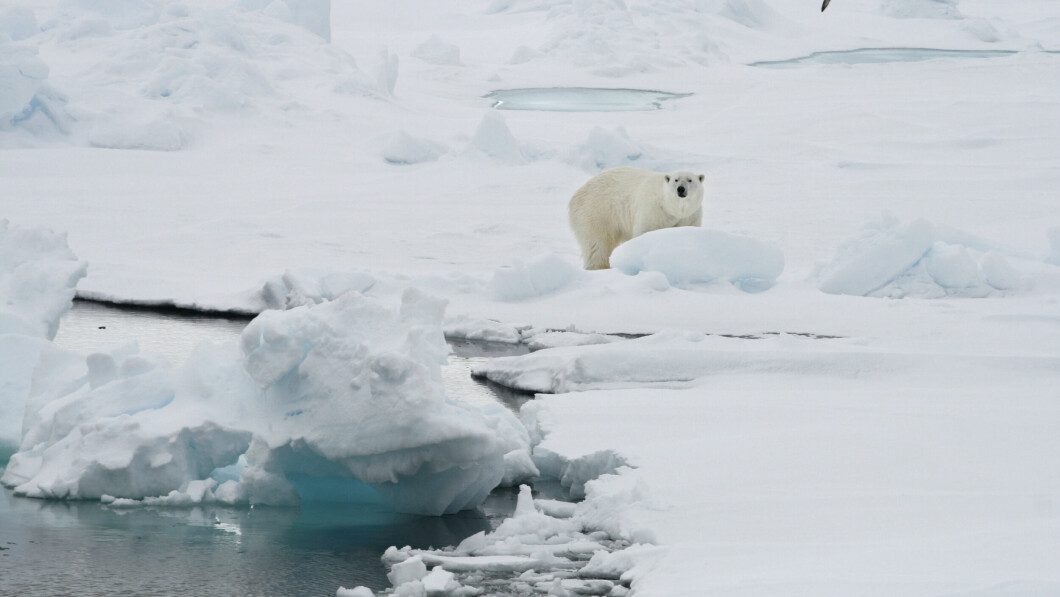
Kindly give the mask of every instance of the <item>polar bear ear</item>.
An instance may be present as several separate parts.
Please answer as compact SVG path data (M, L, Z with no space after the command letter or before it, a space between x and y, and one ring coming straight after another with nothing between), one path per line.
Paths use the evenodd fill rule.
M704 180L704 176L705 175L701 174L697 176L699 177L698 178L699 182L703 182Z
M668 184L670 181L670 177L669 175L665 175L665 180Z

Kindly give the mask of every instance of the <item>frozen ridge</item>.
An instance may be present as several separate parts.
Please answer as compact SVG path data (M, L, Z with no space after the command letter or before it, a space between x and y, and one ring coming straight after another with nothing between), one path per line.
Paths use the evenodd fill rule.
M286 505L306 501L374 502L405 512L435 515L476 507L495 486L538 475L529 455L529 436L515 415L498 403L466 404L446 397L439 368L449 353L441 329L445 302L408 288L397 311L353 291L321 304L267 312L254 319L243 333L240 346L200 346L187 362L176 368L137 353L135 346L82 358L60 351L38 371L44 375L27 400L26 419L20 446L0 480L18 495L41 498L106 500L115 507L182 505L210 502Z
M530 486L522 485L520 489L515 513L491 532L478 532L454 547L439 549L388 548L383 556L393 588L382 593L399 597L420 595L452 597L501 594L517 596L548 595L567 597L586 595L621 597L629 594L630 577L627 573L635 560L657 552L658 548L648 545L633 545L628 541L591 528L579 520L576 504L533 499ZM336 597L368 597L374 594L363 586L353 589L339 588Z
M59 3L49 14L42 14L43 23L19 26L20 42L8 42L0 30L0 130L11 129L21 133L11 138L20 145L39 145L61 140L77 145L115 149L178 151L192 146L205 131L204 124L251 111L260 119L287 120L295 105L312 106L326 104L329 96L384 96L387 91L359 69L351 56L329 44L331 0L242 0L221 6L209 3L156 0L114 3L74 0ZM27 9L25 18L35 21L38 15Z

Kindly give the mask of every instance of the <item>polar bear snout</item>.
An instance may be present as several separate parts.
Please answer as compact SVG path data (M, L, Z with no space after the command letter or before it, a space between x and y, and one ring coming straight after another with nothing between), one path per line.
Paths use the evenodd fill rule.
M677 190L678 196L682 198L686 197L687 193L686 188L683 186L678 186Z

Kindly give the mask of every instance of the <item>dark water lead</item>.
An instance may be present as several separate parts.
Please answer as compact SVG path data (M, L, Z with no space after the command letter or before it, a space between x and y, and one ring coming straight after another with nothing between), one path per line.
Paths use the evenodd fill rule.
M661 109L665 102L693 95L689 93L676 93L656 90L609 88L564 87L528 88L495 90L482 97L493 100L492 107L502 110L555 111L564 112L651 111Z
M902 62L916 62L946 58L957 59L977 59L996 58L1014 55L1020 52L1013 50L958 50L923 48L912 48L893 47L889 48L866 48L838 51L820 51L804 56L780 60L759 61L748 64L753 67L776 68L791 68L813 64L836 65L874 64Z
M442 517L409 516L367 506L352 507L325 503L305 503L299 508L233 508L207 505L191 508L156 508L114 509L92 501L47 501L13 497L9 489L0 489L0 595L38 596L185 595L253 595L258 596L333 595L338 587L363 585L378 590L389 586L380 556L388 546L442 547L456 544L476 532L493 529L513 512L517 493L513 487L496 490L479 509ZM136 339L142 351L165 355L174 365L182 362L199 341L233 342L248 321L174 313L161 314L79 302L62 320L56 343L61 347L86 353L107 350ZM515 409L529 397L470 380L469 367L479 359L525 352L525 347L453 341L454 354L442 372L449 395L465 400L498 400ZM557 484L534 485L548 498L563 494ZM0 468L11 455L5 451L0 457Z

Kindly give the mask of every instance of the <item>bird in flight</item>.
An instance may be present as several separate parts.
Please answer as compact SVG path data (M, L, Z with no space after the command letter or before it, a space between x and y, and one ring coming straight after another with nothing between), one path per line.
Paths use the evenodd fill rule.
M831 1L832 0L824 0L822 5L821 9L822 13L829 5Z

